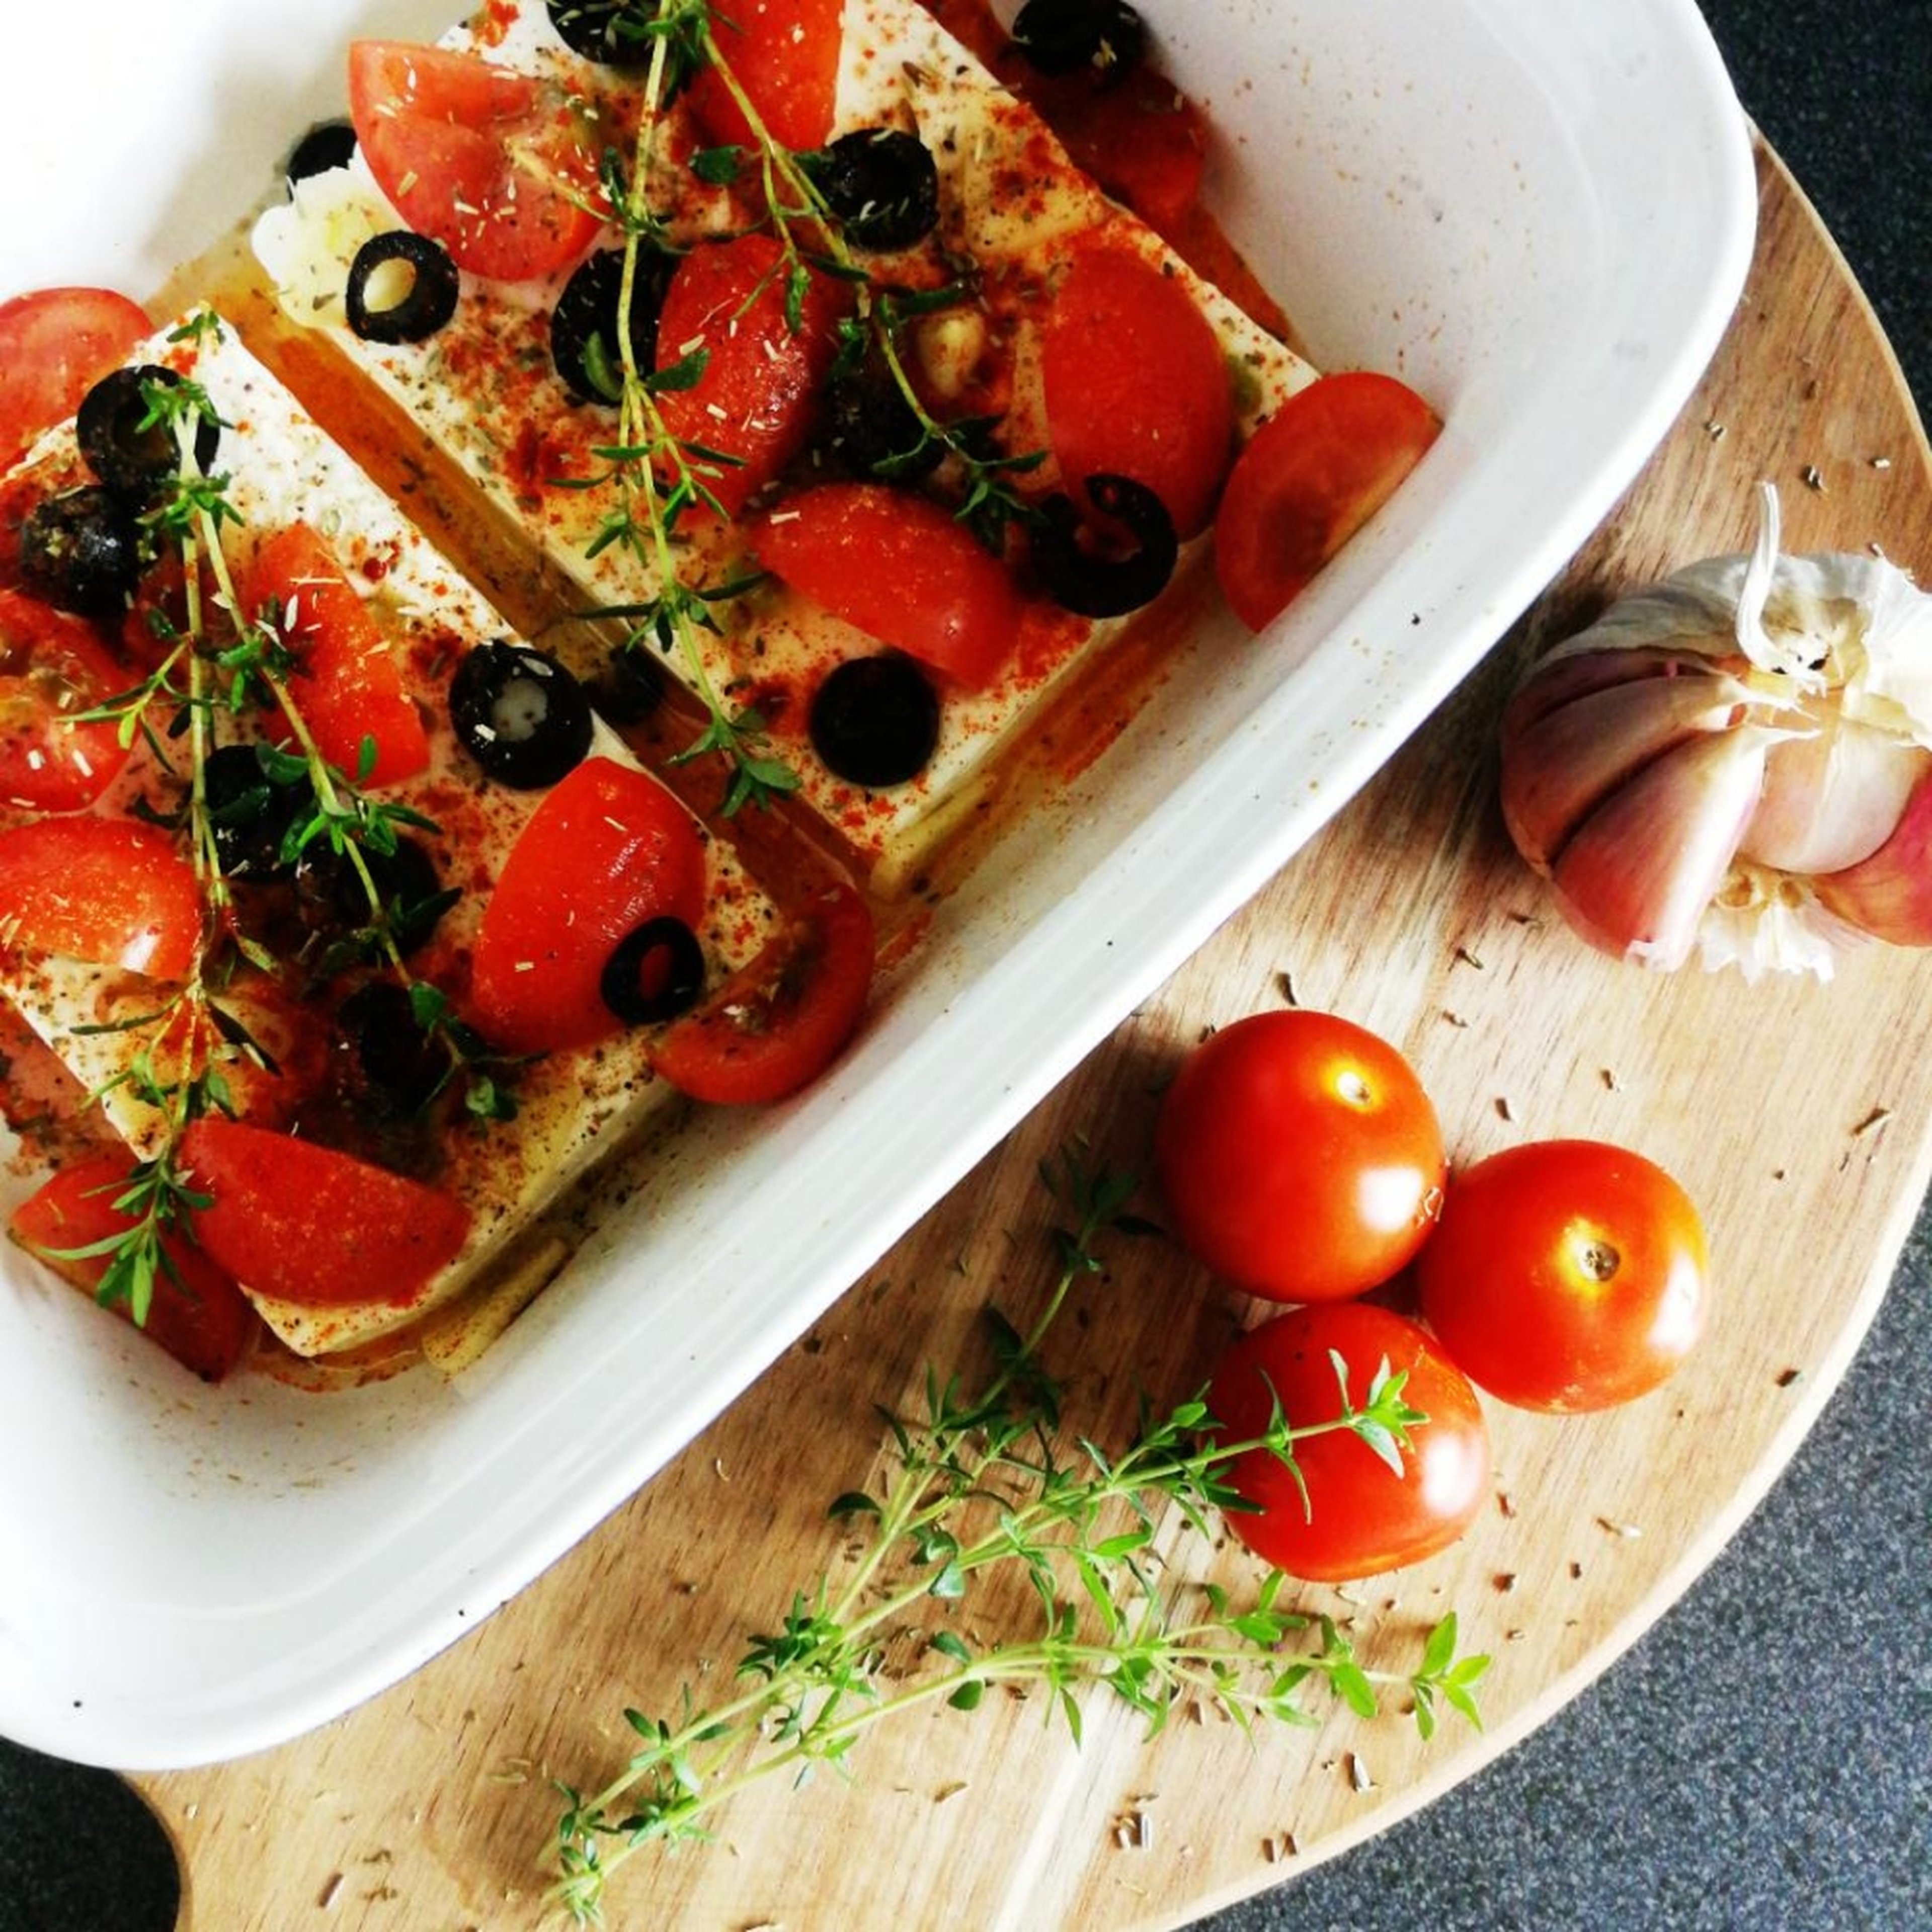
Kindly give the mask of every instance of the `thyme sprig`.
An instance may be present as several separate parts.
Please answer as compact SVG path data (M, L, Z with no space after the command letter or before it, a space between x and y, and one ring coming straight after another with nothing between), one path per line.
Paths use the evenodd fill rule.
M1076 1148L1042 1166L1041 1182L1073 1218L1052 1234L1058 1274L1042 1310L1025 1333L993 1313L994 1370L979 1388L928 1370L916 1420L887 1413L891 1473L878 1485L835 1498L830 1516L866 1534L862 1550L792 1598L772 1629L752 1635L736 1668L736 1693L708 1705L687 1684L672 1718L625 1712L642 1747L595 1793L560 1783L552 1898L580 1922L598 1922L612 1876L640 1850L706 1838L712 1815L737 1793L774 1775L799 1778L820 1765L847 1769L860 1740L878 1724L935 1703L970 1711L995 1686L1040 1688L1077 1744L1088 1690L1110 1691L1158 1733L1177 1711L1197 1702L1249 1729L1259 1721L1315 1724L1301 1698L1314 1683L1360 1718L1375 1716L1387 1692L1405 1693L1421 1736L1432 1735L1439 1704L1479 1722L1473 1690L1489 1659L1460 1654L1454 1614L1436 1624L1408 1669L1371 1668L1334 1620L1292 1608L1282 1574L1270 1570L1241 1601L1221 1585L1168 1580L1161 1534L1170 1520L1206 1530L1214 1513L1242 1506L1229 1479L1234 1460L1259 1449L1292 1468L1300 1442L1345 1430L1382 1450L1399 1449L1426 1420L1402 1399L1402 1377L1382 1370L1359 1407L1342 1396L1333 1418L1291 1426L1278 1411L1252 1440L1220 1441L1203 1398L1142 1419L1135 1439L1116 1454L1085 1437L1064 1440L1064 1390L1040 1352L1076 1283L1103 1270L1102 1238L1145 1231L1130 1210L1132 1178L1091 1167ZM1038 1610L1030 1633L984 1641L947 1613L997 1574L1023 1576Z

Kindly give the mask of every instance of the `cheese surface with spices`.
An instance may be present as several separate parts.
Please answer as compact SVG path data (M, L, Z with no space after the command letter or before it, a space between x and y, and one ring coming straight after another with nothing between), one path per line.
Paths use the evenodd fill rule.
M724 514L686 518L664 548L611 537L624 461L611 386L560 373L560 318L581 297L574 260L544 276L510 280L464 270L448 318L418 340L374 340L352 326L347 296L362 250L410 223L386 196L364 145L346 164L303 178L256 224L253 246L290 320L326 334L450 454L584 607L616 613L684 679L748 714L874 890L889 898L917 886L935 852L991 804L1012 744L1052 694L1129 629L1158 622L1203 561L1202 518L1182 516L1173 592L1127 612L1079 611L1048 592L1022 538L1015 585L963 656L952 630L933 646L919 628L934 598L968 599L926 544L908 581L893 581L914 541L881 547L869 521L834 532L836 588L788 563L788 525L800 520L822 559L830 478L848 491L889 478L898 501L960 511L988 481L1030 512L1085 481L1061 473L1070 441L1052 419L1049 339L1070 275L1088 257L1130 258L1178 290L1203 320L1227 415L1219 461L1316 373L1078 170L1044 122L915 0L846 0L826 123L802 178L835 200L851 143L912 136L932 161L930 223L920 231L866 229L875 208L809 235L788 332L769 328L792 256L800 177L770 172L699 85L676 96L652 119L652 207L667 254L638 252L638 280L664 276L662 320L635 324L644 367L710 364L692 389L666 385L655 400ZM826 348L811 377L837 390L839 362L886 342L931 419L959 433L924 482L917 465L857 460L841 417L772 430L773 460L745 390L720 375L742 333L760 332L759 351L774 361L818 332ZM542 4L494 4L440 45L536 81L615 154L636 139L640 70L591 63L565 47ZM885 766L843 760L819 728L833 671L882 656L920 664L934 716L929 746ZM705 598L705 617L680 650L652 629L669 574ZM586 243L587 259L620 255L624 232L611 220ZM716 441L740 448L755 446L742 466L707 460ZM358 128L378 130L393 100L358 113ZM959 460L976 435L986 467ZM1114 354L1103 328L1088 347Z

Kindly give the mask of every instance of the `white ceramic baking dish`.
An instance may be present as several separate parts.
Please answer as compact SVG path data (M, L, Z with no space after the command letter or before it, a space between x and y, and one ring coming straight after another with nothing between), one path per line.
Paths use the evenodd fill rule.
M712 1120L602 1233L482 1366L452 1389L422 1374L346 1396L303 1396L254 1380L208 1390L8 1252L0 1282L0 1732L56 1754L130 1768L184 1766L262 1748L328 1719L407 1673L523 1586L651 1475L1348 798L1484 653L1608 512L1686 399L1726 323L1748 265L1755 206L1746 127L1690 0L1144 0L1166 59L1219 129L1212 191L1226 220L1324 364L1395 370L1443 408L1446 433L1395 503L1263 640L1209 634L1214 677L1178 676L1052 819L1012 840L940 914L931 938L832 1078L779 1112ZM50 282L105 281L146 297L265 194L292 133L340 104L340 47L352 33L432 38L448 22L440 0L212 0L158 14L140 0L96 0L86 112L58 77L21 88L0 126L0 177L10 183L0 295Z

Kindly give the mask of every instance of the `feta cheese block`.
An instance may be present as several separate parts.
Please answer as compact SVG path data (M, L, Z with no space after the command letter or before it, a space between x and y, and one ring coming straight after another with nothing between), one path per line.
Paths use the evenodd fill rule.
M460 1205L466 1232L452 1255L426 1280L335 1282L321 1300L241 1282L275 1336L302 1357L335 1356L437 1319L442 1356L465 1361L557 1264L539 1220L597 1162L663 1118L678 1097L651 1070L650 1047L675 1007L689 1010L760 954L782 924L776 907L741 863L650 775L586 703L562 768L507 782L475 749L514 734L519 706L567 710L524 643L212 312L146 344L129 366L171 372L220 424L200 484L206 506L187 526L188 571L164 548L117 624L134 692L149 692L124 768L86 812L59 819L0 804L0 839L105 821L129 827L199 885L202 934L191 970L152 977L129 958L70 956L0 932L0 992L75 1076L100 1126L124 1143L130 1167L180 1152L179 1095L200 1081L204 1108L416 1180ZM684 978L676 1000L644 983L641 1006L566 1027L562 958L606 913L571 856L584 848L654 917L652 854L664 850L664 943ZM2 484L7 520L91 484L72 423L49 433ZM501 694L466 738L455 692L469 673L506 662L542 687ZM250 628L282 702L232 701ZM387 834L290 843L333 811ZM349 689L346 743L325 759L309 747L344 722L325 689L332 675ZM461 1050L412 1072L408 1057L427 1038ZM367 659L329 670L325 654L344 636ZM520 880L520 926L506 936L511 881ZM461 1316L451 1304L473 1288L481 1312ZM392 741L404 745L395 776L383 772ZM398 686L388 710L369 694Z
M668 570L706 596L706 620L664 662L692 686L755 712L806 803L836 834L860 874L887 898L912 888L944 842L991 806L1016 739L1075 674L1186 596L1206 538L1184 530L1180 564L1168 596L1128 616L1077 616L1022 574L1006 646L987 675L936 674L937 742L914 774L844 774L825 761L808 722L832 670L901 643L889 619L860 624L761 568L760 544L838 454L820 435L733 517L686 519L668 547L609 540L618 410L567 382L553 358L552 317L571 272L530 282L491 280L465 270L449 320L418 341L370 341L351 328L346 296L356 256L373 238L407 227L362 155L301 182L257 220L252 246L289 320L324 334L430 434L588 608L635 615L659 608ZM904 248L865 255L857 278L828 278L824 298L866 320L891 291L906 309L897 344L934 418L982 423L1004 460L999 478L1032 506L1084 481L1060 476L1042 392L1041 345L1056 296L1076 260L1097 248L1135 255L1186 292L1226 357L1234 438L1244 438L1316 373L1078 171L1042 121L914 0L845 0L833 112L833 137L874 129L916 134L935 164L938 207L932 231ZM592 65L566 49L536 0L502 0L441 44L551 83L621 150L638 120L636 71ZM748 165L734 182L692 162L706 142L682 95L662 111L652 205L686 260L720 248L719 236L775 230ZM658 344L658 358L718 352L721 339L748 322L742 306L717 312L690 340ZM956 463L921 486L928 496L957 506ZM591 255L621 246L614 224L591 244Z

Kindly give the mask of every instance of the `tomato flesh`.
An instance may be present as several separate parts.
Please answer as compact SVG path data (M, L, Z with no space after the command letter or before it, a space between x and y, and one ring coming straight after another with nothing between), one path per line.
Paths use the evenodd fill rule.
M1081 500L1086 478L1097 474L1128 476L1160 497L1184 540L1206 528L1231 459L1233 416L1231 383L1220 340L1179 281L1142 256L1119 248L1094 248L1078 254L1054 298L1043 329L1040 354L1043 401L1052 449L1069 492Z
M44 430L71 416L94 383L122 363L153 329L148 317L136 304L113 291L85 287L58 287L23 294L0 304L0 471L9 467Z
M1023 604L1004 564L939 503L881 484L830 483L790 495L760 525L754 546L763 563L811 600L880 642L892 644L970 687L990 682L1012 652L1024 617Z
M1372 372L1348 372L1322 377L1288 400L1242 450L1228 479L1214 526L1217 575L1229 607L1252 631L1264 629L1384 502L1415 466L1440 433L1441 421L1423 398L1395 378Z
M430 755L426 728L404 684L400 667L372 611L345 575L329 546L311 526L299 522L273 535L260 548L239 587L244 610L253 619L274 609L276 629L296 661L288 682L290 697L325 758L340 771L361 777L364 742L373 742L375 756L365 780L375 786L394 784L427 770Z
M703 837L688 812L666 789L641 771L600 757L580 764L550 792L518 837L484 910L474 954L472 1004L474 1022L494 1044L518 1053L580 1047L617 1033L624 1024L603 1000L601 976L619 943L648 920L668 916L696 928L706 906L707 870Z
M1175 1232L1215 1274L1256 1295L1286 1302L1327 1301L1360 1294L1398 1273L1430 1236L1440 1202L1447 1166L1437 1116L1412 1067L1392 1046L1366 1030L1333 1015L1299 1009L1249 1016L1219 1030L1190 1055L1165 1096L1156 1126L1155 1155Z
M1229 1526L1255 1553L1292 1576L1318 1582L1352 1581L1423 1561L1457 1540L1481 1506L1490 1471L1488 1437L1479 1400L1467 1378L1418 1324L1376 1305L1352 1301L1298 1310L1275 1317L1242 1336L1216 1369L1207 1398L1220 1440L1232 1444L1264 1436L1276 1400L1291 1427L1322 1424L1340 1414L1342 1393L1331 1351L1346 1364L1348 1399L1359 1409L1368 1402L1370 1383L1384 1361L1392 1372L1406 1373L1400 1399L1429 1419L1411 1426L1399 1473L1353 1432L1341 1430L1309 1436L1293 1445L1301 1482L1266 1448L1252 1448L1232 1460L1227 1477L1250 1508L1228 1513Z
M779 146L798 152L822 148L831 134L841 43L842 0L735 0L714 13L711 32L717 58L728 66L767 133ZM715 63L705 67L693 79L688 94L692 111L707 139L714 145L758 148L755 133Z
M695 385L664 391L658 401L668 430L683 444L702 482L728 515L736 515L748 497L772 481L802 449L811 427L812 412L836 352L836 326L848 302L842 286L814 272L806 284L796 330L791 326L782 247L772 236L760 232L696 248L680 262L667 290L660 316L656 359L660 371L701 350L706 360Z
M50 812L78 811L95 802L118 773L128 759L113 721L77 722L80 716L131 682L90 626L82 620L11 590L0 587L0 799Z
M40 819L0 832L0 942L34 951L116 968L166 982L184 980L192 968L202 933L205 904L194 868L168 834L139 822L82 816Z
M160 1244L169 1267L159 1272L141 1332L194 1373L210 1382L222 1380L242 1360L260 1329L260 1317L230 1276L185 1236L170 1230L162 1234ZM76 1256L60 1253L112 1239L134 1225L134 1218L114 1204L129 1183L130 1156L122 1152L108 1151L71 1162L52 1174L14 1211L9 1226L14 1238L76 1286L94 1293L110 1264L107 1256ZM131 1320L131 1309L124 1300L114 1304L118 1313Z
M818 892L800 917L700 1010L671 1025L652 1054L655 1069L680 1091L700 1100L722 1104L758 1104L778 1100L807 1084L828 1066L850 1039L862 1015L876 959L876 934L870 913L856 891L840 884Z
M1511 1405L1556 1413L1599 1409L1634 1400L1662 1384L1694 1348L1705 1322L1708 1270L1706 1236L1694 1204L1676 1180L1646 1157L1606 1143L1580 1139L1531 1142L1495 1154L1450 1180L1439 1228L1417 1264L1423 1314L1457 1362L1480 1387Z
M194 1237L208 1256L250 1291L310 1306L410 1300L457 1255L469 1236L472 1216L462 1202L434 1187L297 1136L212 1115L190 1124L179 1143L178 1162L194 1189L210 1198L194 1216Z
M594 146L576 111L560 90L467 53L410 43L368 40L352 43L349 54L349 106L358 145L383 194L414 230L442 244L458 266L488 278L515 281L542 277L564 268L585 253L602 224Z

